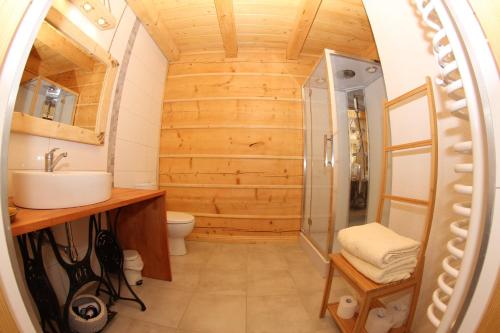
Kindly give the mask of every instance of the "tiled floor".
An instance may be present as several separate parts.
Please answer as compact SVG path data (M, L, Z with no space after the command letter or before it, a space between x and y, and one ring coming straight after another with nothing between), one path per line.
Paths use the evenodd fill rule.
M145 279L144 285L134 288L149 308L145 312L141 312L135 303L121 301L113 308L119 312L105 332L134 333L138 332L193 333L321 333L339 332L328 314L323 320L318 318L324 280L316 271L297 242L264 244L225 244L194 242L188 242L188 255L171 257L174 282ZM338 296L346 289L340 279L334 279L332 294Z

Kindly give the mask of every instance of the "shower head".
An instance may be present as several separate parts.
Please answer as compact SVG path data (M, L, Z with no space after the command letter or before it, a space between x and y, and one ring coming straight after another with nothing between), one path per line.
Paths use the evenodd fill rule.
M338 78L343 79L349 79L353 78L356 74L357 73L353 70L349 69L345 69L343 70L338 70L336 74Z

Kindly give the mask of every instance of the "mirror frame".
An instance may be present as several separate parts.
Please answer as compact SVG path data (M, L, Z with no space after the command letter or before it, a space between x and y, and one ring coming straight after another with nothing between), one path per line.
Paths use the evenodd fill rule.
M82 31L65 16L62 12L52 6L44 20L50 24L76 43L82 48L107 66L100 95L95 127L94 131L67 124L55 122L39 118L20 112L13 112L12 124L11 131L14 132L46 137L95 145L104 145L105 133L107 122L107 118L111 103L112 92L119 65L118 61L108 52Z

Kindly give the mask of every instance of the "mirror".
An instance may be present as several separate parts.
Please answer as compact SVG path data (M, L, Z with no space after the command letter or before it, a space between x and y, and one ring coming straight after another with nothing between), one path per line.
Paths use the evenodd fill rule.
M110 104L110 97L118 63L103 49L81 31L61 14L52 8L41 26L29 55L23 74L15 104L12 131L66 140L99 145L104 143L104 136L107 114Z

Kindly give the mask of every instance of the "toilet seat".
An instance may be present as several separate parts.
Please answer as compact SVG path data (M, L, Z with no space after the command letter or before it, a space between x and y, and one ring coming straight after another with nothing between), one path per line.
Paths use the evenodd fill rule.
M169 224L186 224L193 223L194 221L194 217L193 215L181 212L171 211L167 211L166 217L168 225Z

